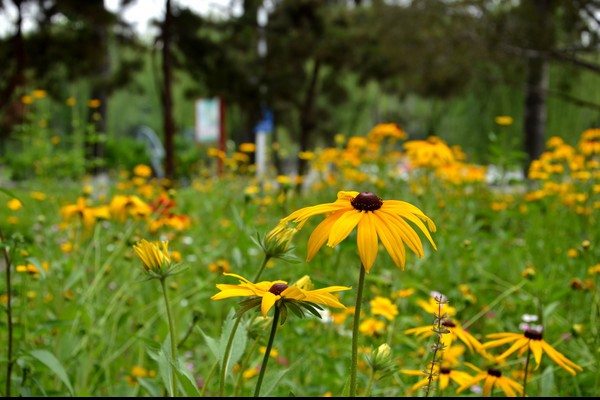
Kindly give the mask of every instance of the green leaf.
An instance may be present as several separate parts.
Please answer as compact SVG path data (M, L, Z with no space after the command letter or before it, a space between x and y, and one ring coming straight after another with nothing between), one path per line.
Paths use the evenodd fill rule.
M160 375L170 397L173 397L174 382L173 381L171 357L170 342L170 335L168 334L160 349L158 351L148 350L147 351L150 357L157 362Z
M223 360L227 344L237 319L233 317L235 316L234 309L231 309L223 324L219 346L219 351L220 355L219 359L221 364L225 361L226 371L229 374L234 366L240 359L246 347L247 341L247 331L242 321L237 324L237 328L234 335L229 356L229 360Z
M161 397L160 389L153 383L149 380L145 378L138 377L137 380L142 388L143 388L148 392L151 397Z
M20 198L10 191L6 189L2 188L0 188L0 192L1 192L7 195L12 198L19 200L24 206L25 204Z
M540 397L551 397L556 396L557 391L555 386L554 377L554 371L553 367L549 366L550 367L545 368L543 372L540 377Z
M65 385L73 397L75 396L74 391L67 374L64 368L60 362L53 354L46 350L40 349L35 350L31 350L28 354L35 358L41 362L54 372Z
M175 371L182 390L187 397L200 397L201 395L194 378L190 371L181 362L179 359L175 367Z

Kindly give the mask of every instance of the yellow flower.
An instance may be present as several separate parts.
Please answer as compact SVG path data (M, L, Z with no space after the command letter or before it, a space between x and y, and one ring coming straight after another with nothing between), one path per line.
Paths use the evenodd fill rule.
M303 208L294 212L287 217L281 220L281 223L293 222L298 223L298 231L310 217L322 214L328 214L326 218L313 230L308 242L307 262L311 260L325 243L330 247L334 247L346 238L357 227L357 238L358 250L361 261L368 274L377 257L379 239L397 266L404 269L406 252L405 245L420 257L424 257L423 246L421 241L415 230L407 221L412 222L426 235L433 247L437 250L429 231L435 232L436 228L434 222L415 206L407 202L395 200L382 200L371 192L339 191L335 202ZM423 221L427 222L428 227L424 226Z
M490 395L494 387L498 387L509 397L516 397L518 393L520 396L523 391L522 385L508 377L503 375L499 369L494 368L490 368L486 371L481 370L472 364L466 362L464 363L476 371L478 374L462 384L457 390L457 394L469 388L483 380L484 382L482 395L486 397Z
M371 310L372 314L377 315L381 315L385 317L389 321L393 320L398 314L398 310L397 306L390 301L390 299L381 296L377 296L372 300L370 302Z
M41 90L37 89L39 90L33 90L32 94L34 98L41 99L46 97L47 93L45 90Z
M382 334L385 328L385 324L383 321L373 318L368 318L359 324L359 332L368 336L372 336Z
M439 380L439 390L442 391L446 390L451 380L461 386L473 378L472 376L465 372L452 369L444 366L440 368L437 365L434 370L433 380ZM403 370L405 369L399 371L404 374L416 376L423 376L424 378L420 380L411 387L408 392L408 396L412 396L414 392L426 386L429 381L429 374L422 370Z
M455 340L459 340L467 346L471 352L476 351L481 354L485 354L482 344L472 335L467 331L463 329L459 323L453 320L447 319L440 324L449 332L442 334L441 341L446 347L450 347ZM416 334L421 340L434 334L432 329L432 325L427 325L425 326L408 329L403 332L406 334Z
M65 104L70 107L74 106L76 102L76 99L74 97L70 97L66 99Z
M239 146L239 151L245 153L254 153L256 149L256 147L254 143L248 142L244 142L246 143L241 143Z
M576 375L575 370L584 371L581 367L568 359L561 353L556 350L549 344L543 340L543 334L533 329L528 329L523 333L512 333L508 332L489 334L488 337L494 340L483 344L483 348L487 349L500 346L509 343L513 343L509 349L496 358L501 361L519 349L518 355L521 356L525 351L529 350L534 356L536 363L536 370L540 365L542 356L544 352L556 363L571 374Z
M394 298L405 298L411 296L413 293L414 295L415 289L413 288L409 288L407 289L400 289L392 294L391 297Z
M152 175L152 169L150 166L143 164L139 164L134 167L133 171L134 175L145 178L151 177Z
M156 242L149 242L143 238L142 240L133 246L133 248L137 256L142 262L145 270L157 272L169 267L171 263L171 258L168 251L168 241Z
M501 116L497 116L494 120L496 124L503 126L507 126L512 125L513 121L513 118L509 116L503 116L505 115Z
M33 199L41 201L45 200L47 197L45 193L35 191L31 191L33 192L30 192L30 195Z
M88 107L94 109L99 108L101 105L101 100L97 99L90 99L88 102Z
M439 308L441 304L442 310L442 314L445 312L449 316L456 316L456 311L455 307L450 306L446 303L439 304L437 300L433 297L429 297L429 301L425 301L421 299L417 300L417 304L425 311L430 314L435 314L439 313Z
M226 284L218 284L216 285L221 291L210 298L213 300L219 300L232 297L254 297L260 299L260 306L263 317L266 318L268 312L279 300L293 300L310 303L326 305L331 307L345 309L345 306L334 296L330 293L345 290L350 290L350 287L339 286L335 286L314 290L304 290L297 286L292 285L288 287L287 282L281 280L273 281L263 281L255 284L240 275L229 273L224 273L224 275L237 278L241 281L238 285Z
M10 210L15 211L20 210L23 206L22 202L19 200L15 198L13 198L7 202L7 206Z

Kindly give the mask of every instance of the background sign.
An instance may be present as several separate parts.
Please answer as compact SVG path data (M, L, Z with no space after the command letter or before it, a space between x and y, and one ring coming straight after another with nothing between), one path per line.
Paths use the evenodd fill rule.
M195 121L196 119L195 134L196 140L203 143L212 142L218 142L220 138L221 120L220 100L217 98L208 98L204 99L197 99L195 105Z

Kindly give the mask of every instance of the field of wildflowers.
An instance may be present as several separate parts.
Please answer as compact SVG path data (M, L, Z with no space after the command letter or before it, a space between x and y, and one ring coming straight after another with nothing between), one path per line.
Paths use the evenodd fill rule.
M336 146L299 155L310 162L312 172L304 177L268 175L258 181L248 160L254 145L245 142L231 155L212 148L189 185L179 187L156 177L145 163L117 173L104 186L91 179L79 182L34 178L3 186L0 235L2 247L0 394L14 396L549 396L588 397L600 395L600 231L595 218L600 214L600 128L583 131L574 146L552 136L542 157L532 164L527 182L487 182L485 166L470 164L466 153L438 137L414 141L395 124L379 124L363 135L336 138ZM60 139L51 139L47 146L59 145Z

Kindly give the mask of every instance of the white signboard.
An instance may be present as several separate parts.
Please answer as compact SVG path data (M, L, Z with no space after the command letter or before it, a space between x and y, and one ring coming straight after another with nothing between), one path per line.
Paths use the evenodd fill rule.
M195 120L196 124L195 129L195 136L197 141L202 143L213 142L218 142L220 138L221 120L220 98L207 98L196 100L195 107Z

